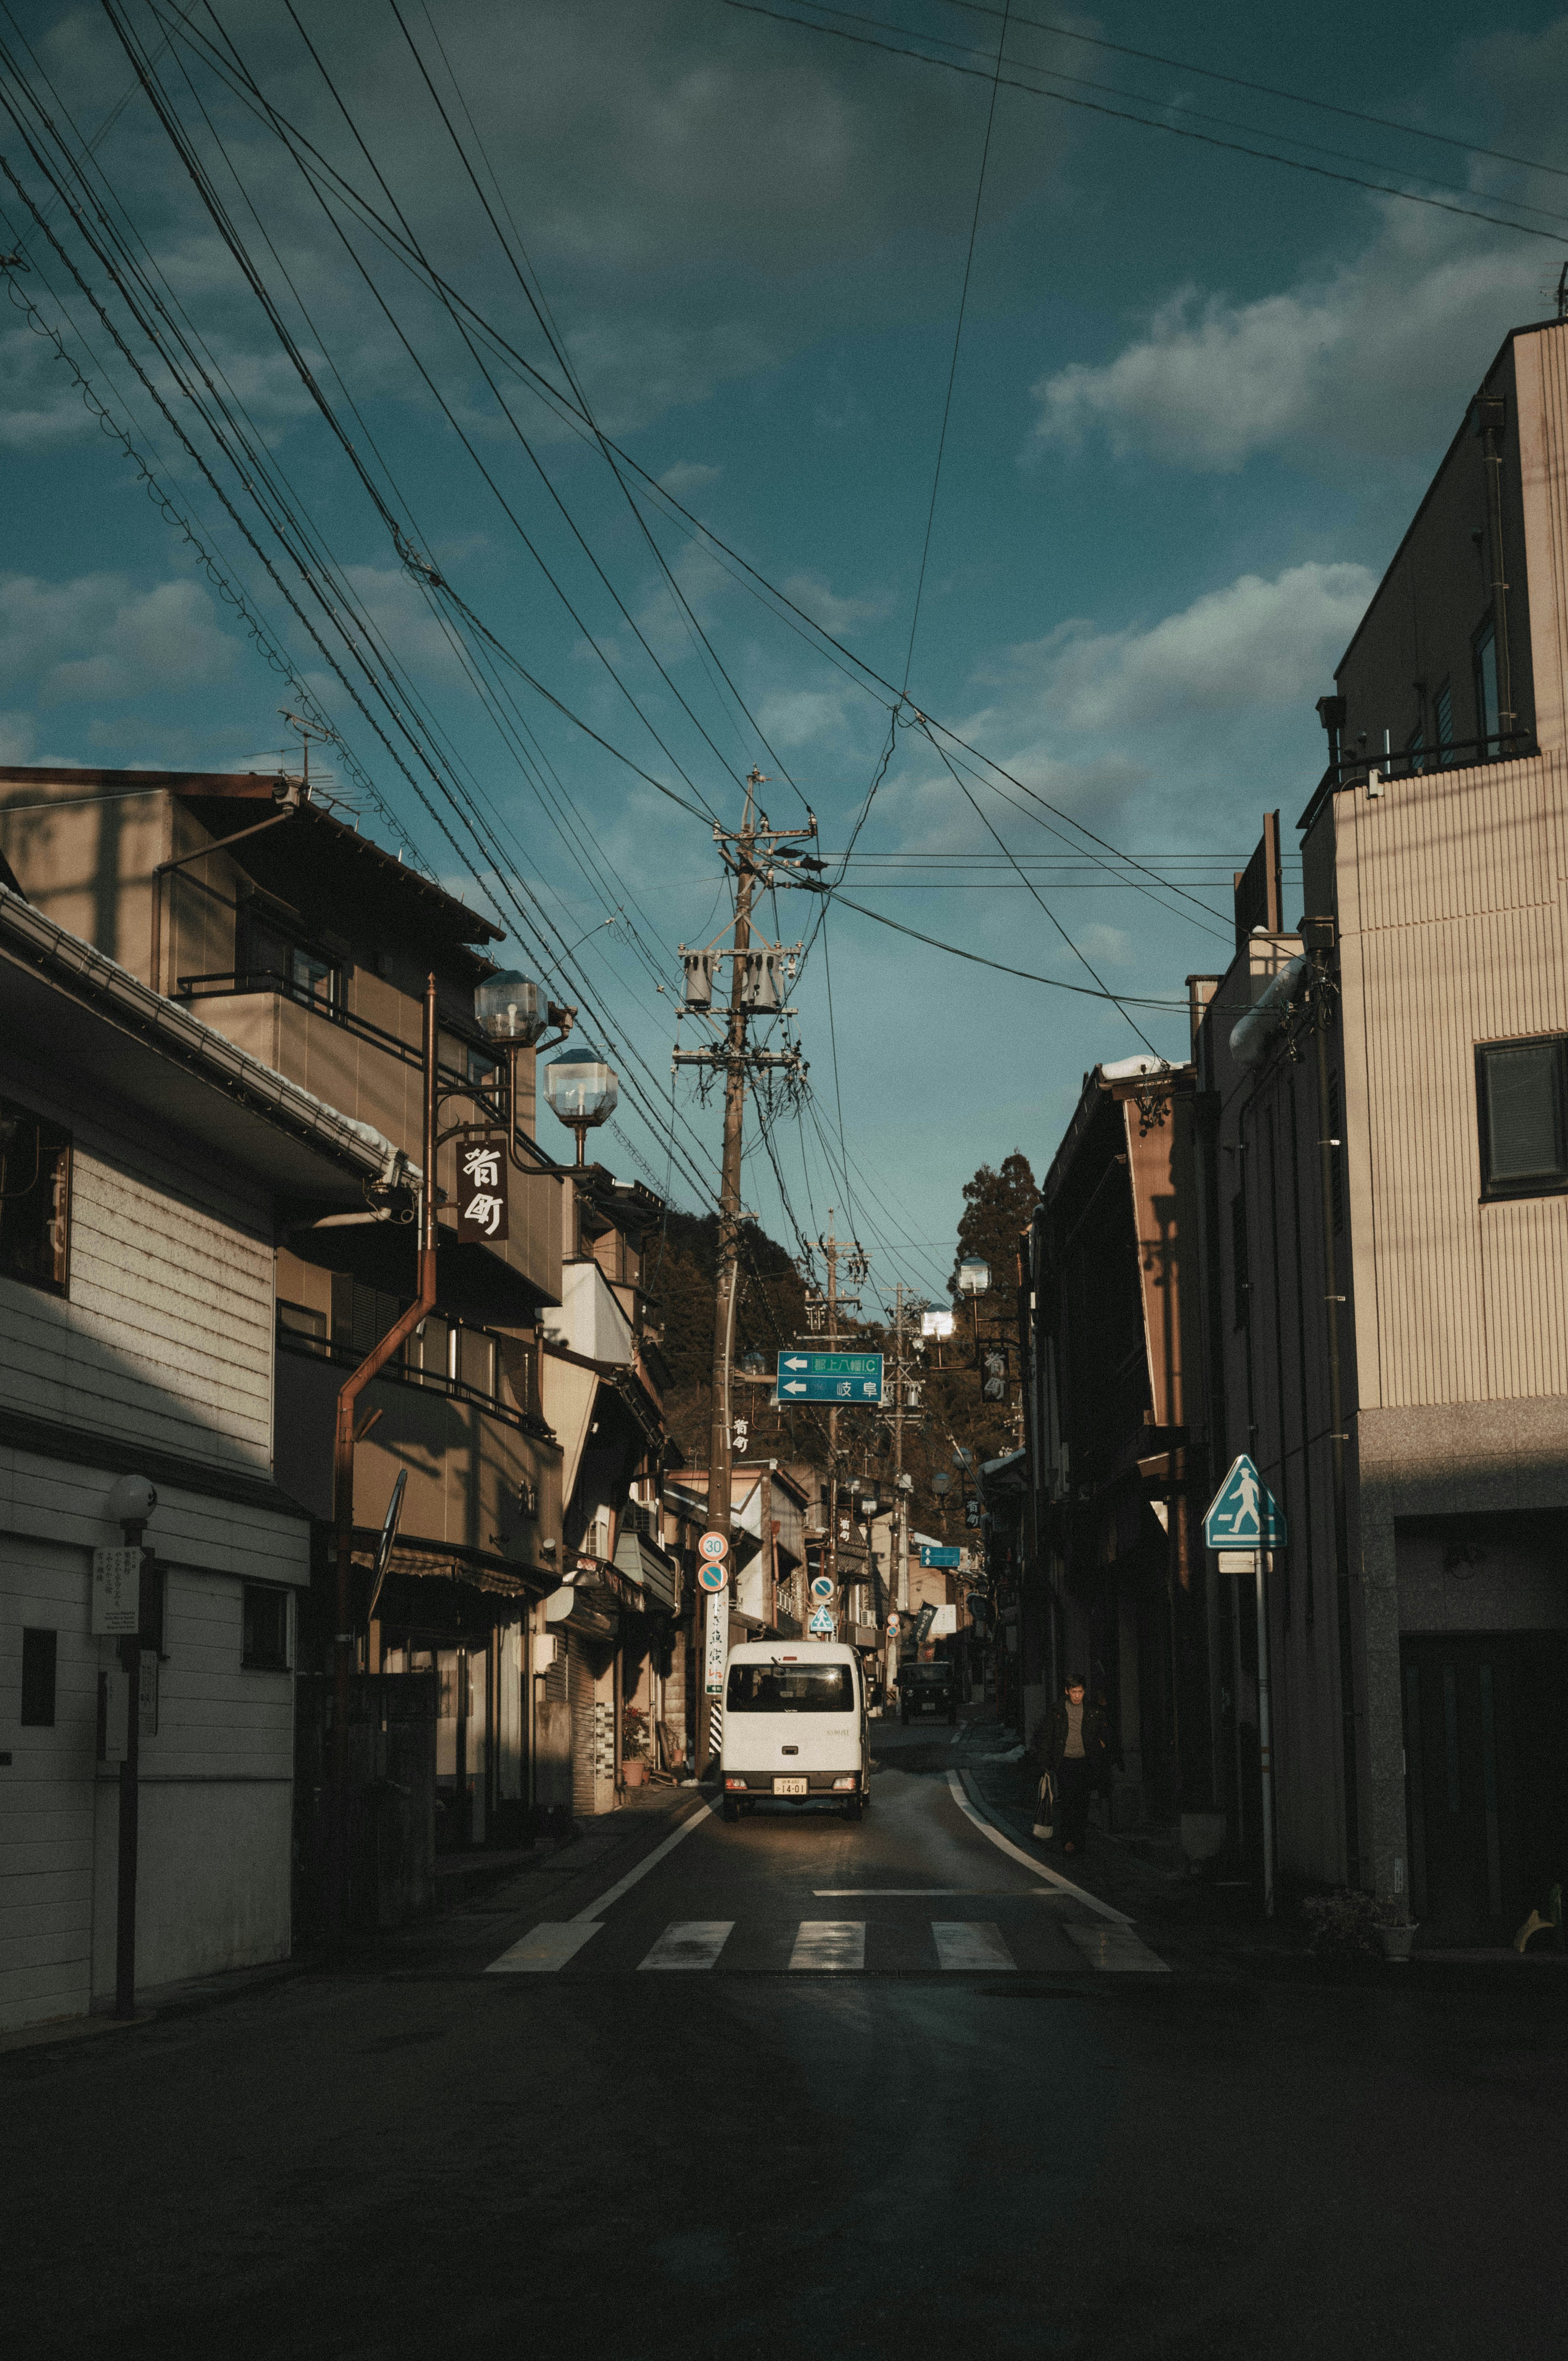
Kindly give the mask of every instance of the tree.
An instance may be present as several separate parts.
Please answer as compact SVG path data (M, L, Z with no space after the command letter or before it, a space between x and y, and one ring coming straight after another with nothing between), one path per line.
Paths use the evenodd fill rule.
M1009 1316L1012 1312L1021 1235L1032 1222L1040 1196L1026 1156L1016 1150L1003 1159L999 1171L983 1163L963 1190L965 1210L959 1220L953 1277L948 1280L949 1292L956 1295L958 1263L971 1257L986 1261L992 1273L992 1295L1004 1299ZM995 1314L1001 1306L988 1303L987 1312Z

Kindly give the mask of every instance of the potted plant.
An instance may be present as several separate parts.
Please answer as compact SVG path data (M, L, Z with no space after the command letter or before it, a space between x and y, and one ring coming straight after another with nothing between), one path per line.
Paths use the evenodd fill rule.
M649 1725L647 1712L633 1705L623 1708L621 1740L621 1775L623 1784L629 1787L639 1787L646 1782L649 1765Z

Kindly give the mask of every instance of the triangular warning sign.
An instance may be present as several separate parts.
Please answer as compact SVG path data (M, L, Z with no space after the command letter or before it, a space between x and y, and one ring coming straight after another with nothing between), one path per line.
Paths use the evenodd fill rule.
M1206 1512L1204 1526L1206 1544L1212 1549L1258 1549L1282 1547L1288 1539L1287 1518L1262 1480L1251 1457L1245 1453L1237 1457Z

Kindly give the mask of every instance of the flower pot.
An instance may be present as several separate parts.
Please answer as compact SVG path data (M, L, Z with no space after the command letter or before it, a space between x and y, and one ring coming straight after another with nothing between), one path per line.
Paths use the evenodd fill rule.
M640 1759L629 1759L623 1761L621 1767L623 1784L629 1788L641 1786L646 1783L647 1763Z
M1379 1930L1384 1955L1391 1963L1409 1963L1415 1937L1419 1930L1416 1923L1410 1922L1403 1925L1383 1926Z

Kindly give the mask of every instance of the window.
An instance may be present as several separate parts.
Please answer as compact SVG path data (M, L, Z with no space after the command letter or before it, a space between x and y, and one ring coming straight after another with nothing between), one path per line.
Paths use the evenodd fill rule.
M1425 770L1425 740L1423 731L1418 729L1407 742L1406 750L1411 773L1419 774Z
M359 1358L367 1355L396 1323L407 1305L407 1300L365 1285L346 1274L333 1273L331 1286L331 1332L333 1345L353 1351Z
M341 998L341 968L330 954L270 918L264 918L253 910L247 914L246 967L248 972L275 977L295 996L334 1006Z
M1249 1310L1250 1276L1248 1234L1245 1191L1238 1191L1233 1197L1231 1210L1234 1293L1233 1324L1238 1328L1245 1324Z
M461 1383L488 1399L494 1400L496 1390L496 1343L494 1338L483 1331L461 1326L455 1332L455 1376Z
M328 1324L326 1313L311 1308L280 1300L277 1302L277 1318L280 1339L293 1348L323 1356L329 1351Z
M439 1313L431 1313L414 1331L406 1347L406 1360L410 1374L419 1381L444 1386L451 1378L452 1324Z
M243 1590L243 1668L285 1672L288 1668L288 1621L289 1596L286 1590L258 1584L245 1584Z
M1490 1198L1540 1195L1568 1190L1568 1038L1554 1037L1518 1042L1483 1045L1476 1049L1477 1090L1483 1195Z
M20 1722L23 1727L54 1727L56 1719L57 1659L57 1632L53 1630L25 1628L22 1632L22 1658Z
M1500 751L1497 651L1494 624L1489 619L1475 634L1473 642L1475 692L1476 736L1482 742L1479 750L1481 760Z
M1440 688L1433 702L1434 734L1442 766L1450 766L1455 759L1453 751L1453 730L1452 682L1445 681Z
M0 1274L60 1295L68 1292L71 1143L69 1133L12 1101L0 1098Z
M726 1704L727 1712L853 1712L855 1702L852 1671L848 1664L810 1664L784 1660L773 1663L745 1663L730 1666Z

